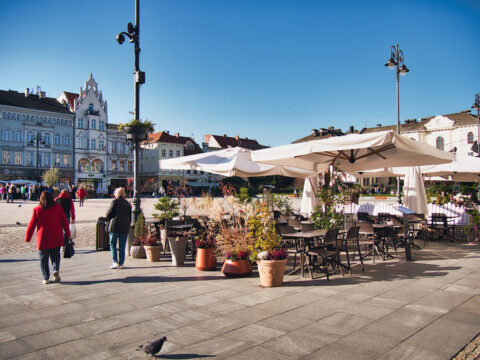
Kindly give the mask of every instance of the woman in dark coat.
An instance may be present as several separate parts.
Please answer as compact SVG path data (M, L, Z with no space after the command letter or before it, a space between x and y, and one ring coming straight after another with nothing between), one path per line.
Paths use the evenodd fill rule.
M107 220L110 221L109 230L110 234L110 248L113 260L113 264L109 267L112 269L122 269L125 258L125 247L130 227L132 210L131 209L131 205L125 198L125 189L121 187L114 190L114 194L115 198L112 203L106 215ZM118 256L117 258L117 238L119 243Z
M37 248L39 252L41 263L41 268L43 276L43 283L48 285L50 276L49 263L50 257L54 271L54 278L55 282L60 282L60 277L59 273L60 267L60 247L64 245L64 231L66 236L70 237L69 225L62 208L54 202L53 195L47 191L43 191L40 197L40 204L33 209L33 214L28 226L25 237L26 242L30 242L36 228L37 231L36 238Z

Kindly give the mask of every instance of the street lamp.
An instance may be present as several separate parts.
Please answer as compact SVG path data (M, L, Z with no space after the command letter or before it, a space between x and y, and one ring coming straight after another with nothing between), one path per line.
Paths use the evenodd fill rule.
M40 132L35 135L34 134L32 138L28 143L28 145L31 146L36 145L36 175L37 185L39 182L39 144L44 145L46 144Z
M475 95L475 99L474 103L471 108L477 110L477 120L478 130L477 143L477 147L476 151L479 156L480 156L480 93L478 93Z
M409 70L404 63L404 55L402 50L400 50L398 44L391 47L391 52L390 57L385 66L386 66L393 70L396 67L396 83L397 105L397 133L400 134L400 104L399 89L400 79L399 75L405 76L404 75L411 70ZM398 200L400 204L402 203L401 199L400 178L397 178L397 186Z
M140 23L139 19L140 15L140 11L139 0L135 0L135 25L128 23L127 28L127 32L120 32L116 37L117 42L121 45L125 42L125 37L128 37L130 43L134 43L134 54L135 58L134 73L134 120L140 120L140 116L139 111L140 111L139 100L140 85L145 83L145 73L139 70L139 56L141 51L139 45L140 35ZM134 206L133 215L133 222L135 223L141 211L140 206L140 184L138 176L139 170L139 157L140 141L136 140L132 142L134 150L134 195L133 202Z

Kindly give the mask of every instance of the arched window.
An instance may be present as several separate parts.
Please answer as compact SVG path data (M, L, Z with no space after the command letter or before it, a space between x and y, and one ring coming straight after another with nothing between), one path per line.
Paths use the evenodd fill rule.
M83 172L85 172L89 171L90 167L90 163L88 159L83 158L78 161L78 171Z
M437 149L444 150L444 141L443 137L437 137L436 141L436 145Z
M6 141L10 141L11 139L11 133L9 129L3 129L2 132L2 140Z
M467 140L468 144L473 144L474 141L473 132L469 132L467 136Z
M93 172L103 172L103 162L101 160L97 159L94 159L92 163L92 168Z
M22 132L20 131L16 131L15 134L15 141L18 142L22 142Z

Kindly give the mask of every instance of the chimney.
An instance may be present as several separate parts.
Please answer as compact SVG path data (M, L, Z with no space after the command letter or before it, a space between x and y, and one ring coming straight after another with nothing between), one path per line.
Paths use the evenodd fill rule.
M225 134L223 134L223 137L227 137L227 135Z
M44 91L40 91L39 93L39 97L40 99L44 99L46 96L46 92Z
M382 127L382 124L381 123L377 123L376 127L377 126L378 127Z
M169 134L169 130L164 131L168 134Z
M28 97L29 95L29 88L25 88L25 97Z
M178 132L176 134L175 132L175 137L179 138L180 136Z
M238 142L239 138L239 135L235 135L235 138Z

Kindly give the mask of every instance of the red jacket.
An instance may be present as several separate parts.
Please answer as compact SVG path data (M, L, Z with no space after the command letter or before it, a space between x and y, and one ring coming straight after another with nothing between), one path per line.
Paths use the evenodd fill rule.
M64 214L63 210L60 205L56 204L53 206L44 210L40 205L33 209L33 214L26 231L25 241L29 243L36 228L37 230L37 250L44 250L62 246L64 245L64 239L62 229L62 227L68 237L70 237L69 225Z
M67 193L60 193L60 195L56 198L53 200L57 203L58 203L57 199L69 199L70 201L70 217L73 223L75 220L75 209L73 200L71 199L69 194ZM67 208L68 210L68 207Z
M77 192L78 197L81 198L85 198L87 194L86 195L86 190L84 188L80 188Z

